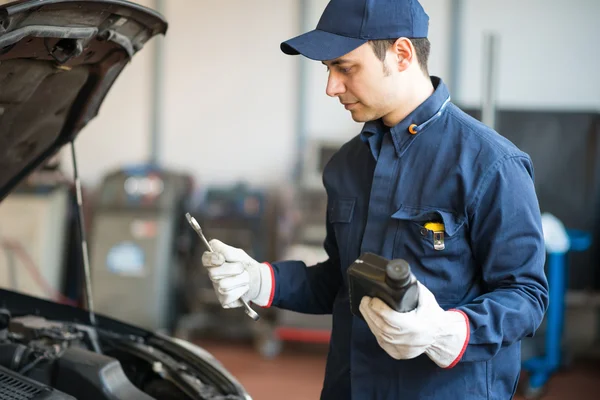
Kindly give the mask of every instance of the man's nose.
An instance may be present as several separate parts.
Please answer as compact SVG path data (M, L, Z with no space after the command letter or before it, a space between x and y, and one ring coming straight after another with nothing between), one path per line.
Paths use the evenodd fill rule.
M328 80L326 90L326 94L331 97L336 97L345 92L345 87L342 81L337 77L333 74L330 74Z

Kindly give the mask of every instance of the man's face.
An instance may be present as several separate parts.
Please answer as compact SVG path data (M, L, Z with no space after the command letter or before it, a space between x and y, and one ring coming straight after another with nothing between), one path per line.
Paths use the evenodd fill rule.
M398 72L389 54L383 64L376 56L370 44L366 43L349 53L337 59L323 62L328 67L329 75L326 92L330 97L337 97L346 109L350 111L354 122L364 122L378 119L391 112L398 104L398 97L397 86Z

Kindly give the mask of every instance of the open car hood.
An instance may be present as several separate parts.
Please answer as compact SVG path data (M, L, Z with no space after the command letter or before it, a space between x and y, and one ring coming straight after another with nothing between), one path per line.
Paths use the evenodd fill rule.
M0 0L0 202L32 172L72 140L97 114L102 102L118 76L134 55L155 35L166 33L167 23L160 14L135 4L119 0L32 0L10 1ZM92 322L91 313L86 310L0 289L0 386L23 398L108 400L187 399L202 400L245 400L250 398L239 383L209 353L187 342L144 330L100 315ZM62 392L51 398L45 394L55 390Z
M133 56L152 37L166 32L167 24L161 15L147 8L121 0L44 0L0 1L0 201L37 167L42 164L79 133L94 117L115 80Z

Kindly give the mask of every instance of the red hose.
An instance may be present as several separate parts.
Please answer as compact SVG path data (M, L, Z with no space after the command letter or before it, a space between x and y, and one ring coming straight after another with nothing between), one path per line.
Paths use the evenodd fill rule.
M48 282L41 274L39 270L27 252L19 242L8 239L2 239L0 242L5 249L13 251L21 261L29 274L40 288L45 292L47 296L63 304L77 307L78 303L62 294L51 286Z

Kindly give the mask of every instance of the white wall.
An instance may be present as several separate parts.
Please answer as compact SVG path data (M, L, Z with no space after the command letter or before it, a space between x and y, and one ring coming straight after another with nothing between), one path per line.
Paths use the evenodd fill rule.
M163 161L169 166L190 169L196 173L201 183L230 182L237 180L247 180L257 184L277 182L289 176L294 147L294 111L296 107L294 92L295 67L292 60L279 51L279 43L295 33L295 12L297 7L294 1L268 0L255 1L231 0L222 3L193 0L168 1L166 13L170 22L170 26L165 45L167 64Z
M500 39L498 73L498 107L537 109L571 109L600 110L600 25L598 21L600 14L600 0L463 0L465 13L463 17L462 42L464 58L460 72L461 90L461 103L472 105L479 104L481 93L483 32L488 31L497 33Z
M191 171L200 183L228 183L241 179L257 184L275 182L289 176L295 160L295 119L298 111L296 77L299 58L283 55L279 49L280 42L302 32L299 22L299 0L230 0L219 2L207 0L167 0L165 14L170 26L165 41L165 82L163 120L160 155L165 166ZM600 13L600 2L596 0L464 0L461 31L460 90L452 95L455 102L469 106L478 106L481 95L482 37L485 30L495 30L500 36L500 50L498 102L499 107L547 108L600 110L600 48L596 42L600 35L600 25L594 20ZM85 183L95 185L108 169L145 160L149 154L153 42L140 52L118 80L101 108L99 117L85 129L77 143L80 170ZM309 137L344 140L356 134L360 128L334 98L325 95L326 71L319 62L307 61L308 72L306 125ZM432 44L430 72L450 80L450 0L421 0L430 17L430 37ZM309 0L309 28L314 28L327 0ZM142 0L142 4L152 6L154 0Z

